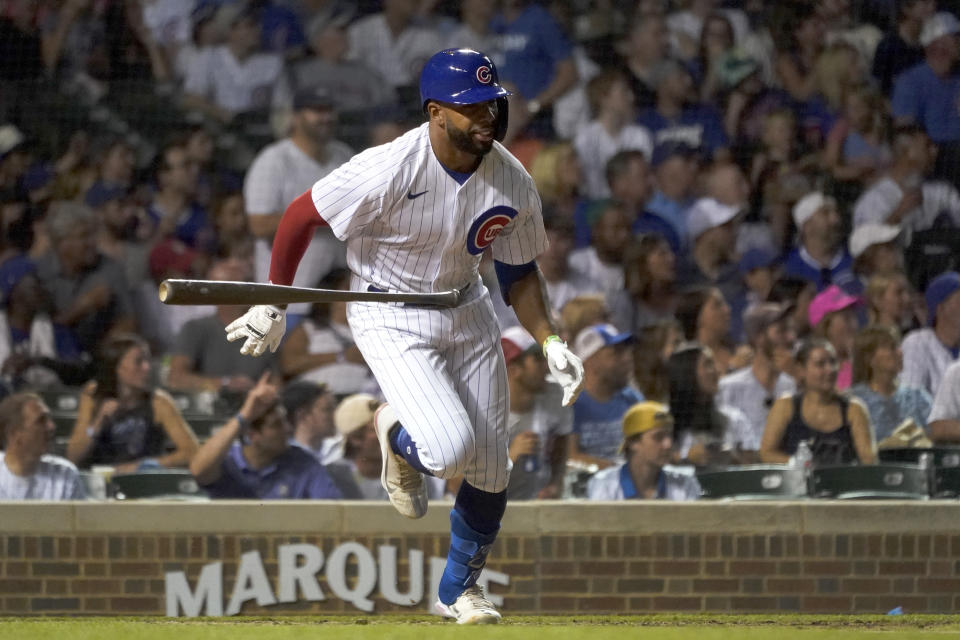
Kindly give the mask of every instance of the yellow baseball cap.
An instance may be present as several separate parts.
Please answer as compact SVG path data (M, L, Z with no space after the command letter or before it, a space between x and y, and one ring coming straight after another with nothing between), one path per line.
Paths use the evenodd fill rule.
M651 401L645 401L636 404L628 409L623 418L622 428L625 441L632 437L657 428L665 427L672 428L673 420L668 406L662 403Z

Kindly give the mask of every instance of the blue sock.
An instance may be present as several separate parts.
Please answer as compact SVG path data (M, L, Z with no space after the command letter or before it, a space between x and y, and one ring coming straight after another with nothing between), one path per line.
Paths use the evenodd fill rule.
M390 432L388 436L392 451L396 454L402 457L419 472L428 475L433 476L434 474L425 468L419 457L418 450L416 445L412 438L402 425L398 423Z
M499 530L506 503L506 491L495 493L484 492L473 487L464 481L458 493L454 509L450 512L451 528L451 542L446 565L440 583L438 593L440 601L447 605L453 604L465 589L475 584L484 566L490 550Z

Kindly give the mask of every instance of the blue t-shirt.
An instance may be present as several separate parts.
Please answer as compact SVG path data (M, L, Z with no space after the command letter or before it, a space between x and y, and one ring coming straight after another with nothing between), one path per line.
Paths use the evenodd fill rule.
M512 82L523 96L529 99L538 95L554 80L556 63L571 57L572 46L558 24L545 8L532 4L527 6L516 20L508 24L502 14L492 20L492 30L500 35L504 52L504 62L499 71L500 80Z
M210 251L216 247L216 238L207 212L198 203L191 203L186 211L179 217L174 233L175 237L190 247L203 251ZM147 213L155 224L159 223L164 214L155 208L151 203L147 208Z
M895 81L891 103L892 112L895 118L912 118L918 125L922 126L933 141L939 143L960 140L960 76L954 75L944 79L939 78L927 63L923 62L903 72Z
M637 118L637 123L647 128L653 136L655 145L668 141L681 141L700 151L707 157L712 157L716 149L730 146L723 125L722 119L715 108L705 105L693 105L684 108L677 119L667 119L654 108L649 108L642 111Z
M849 253L844 249L839 260L831 267L818 268L803 258L799 248L794 248L788 255L784 262L784 275L795 277L812 282L816 285L818 292L823 290L833 283L842 289L848 290L856 286L857 277L852 270L852 259Z
M289 447L271 464L258 471L250 467L242 454L242 444L234 442L223 461L220 476L214 483L203 487L214 499L341 499L341 493L322 465L309 453L298 447Z
M651 211L645 211L640 216L635 219L632 229L634 234L642 234L655 233L663 237L669 245L673 253L678 256L681 254L683 245L680 236L674 226L669 222L659 215Z
M693 203L692 199L681 201L672 200L657 189L646 207L647 213L652 213L668 223L673 228L677 243L682 246L682 240L686 235L686 219L687 213Z
M617 459L623 438L622 420L625 413L631 406L644 400L644 396L638 391L629 387L625 387L606 402L600 402L593 398L587 391L583 391L573 405L574 413L573 431L577 434L580 452L607 459Z

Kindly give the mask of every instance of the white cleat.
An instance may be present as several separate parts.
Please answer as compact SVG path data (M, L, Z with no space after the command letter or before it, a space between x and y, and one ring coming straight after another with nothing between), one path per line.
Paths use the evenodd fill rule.
M492 603L485 597L482 587L475 584L464 591L452 605L446 605L439 601L435 605L437 611L443 616L456 619L457 624L496 624L501 620L501 616Z
M388 404L384 404L379 407L374 416L373 421L380 445L382 457L381 483L394 507L404 516L414 519L422 517L427 512L428 500L427 486L421 474L402 457L393 452L389 440L389 431L398 421L396 414Z

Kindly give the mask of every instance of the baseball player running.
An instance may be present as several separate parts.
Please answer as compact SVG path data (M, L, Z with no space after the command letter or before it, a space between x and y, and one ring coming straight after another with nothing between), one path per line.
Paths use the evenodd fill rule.
M374 420L384 459L381 479L393 505L405 516L419 519L428 509L424 474L445 478L464 476L451 513L451 544L439 591L438 611L462 624L495 623L501 616L476 583L499 529L505 507L510 464L507 454L508 387L499 331L490 297L477 272L482 252L490 246L502 292L523 326L541 343L552 374L564 389L563 405L571 404L582 387L583 365L555 333L534 258L547 248L539 197L532 179L520 164L500 143L508 121L508 96L489 57L471 49L448 49L435 54L425 65L420 78L421 105L429 121L387 144L365 150L319 181L287 207L276 234L271 256L270 281L289 285L316 225L327 224L346 246L353 290L435 292L457 288L463 293L458 306L450 309L389 303L349 303L347 317L357 345L377 379L388 402L380 408ZM240 352L256 356L279 345L286 325L284 308L266 305L253 307L226 328L228 340L246 339Z

